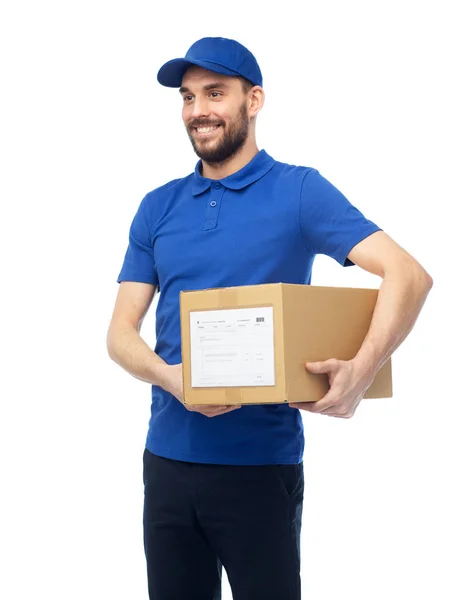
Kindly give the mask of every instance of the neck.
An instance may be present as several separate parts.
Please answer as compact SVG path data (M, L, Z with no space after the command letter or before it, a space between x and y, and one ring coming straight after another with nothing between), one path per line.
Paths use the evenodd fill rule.
M207 178L217 180L222 179L238 171L251 161L259 151L256 144L255 140L247 141L243 147L234 155L222 163L211 164L202 160L202 175Z

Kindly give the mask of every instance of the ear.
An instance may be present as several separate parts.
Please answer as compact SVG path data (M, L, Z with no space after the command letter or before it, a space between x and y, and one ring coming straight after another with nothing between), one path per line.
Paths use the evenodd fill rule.
M248 102L248 112L249 118L255 117L260 111L264 105L265 95L263 88L259 86L255 86L249 91Z

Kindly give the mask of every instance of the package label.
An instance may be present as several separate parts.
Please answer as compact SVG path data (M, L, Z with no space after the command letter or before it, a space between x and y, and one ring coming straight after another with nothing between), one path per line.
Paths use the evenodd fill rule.
M191 387L197 387L275 386L274 341L274 322L273 307L266 307L196 311L190 313L191 355Z

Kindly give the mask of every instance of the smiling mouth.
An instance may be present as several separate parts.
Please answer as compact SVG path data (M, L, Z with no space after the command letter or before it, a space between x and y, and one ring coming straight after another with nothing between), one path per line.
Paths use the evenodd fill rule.
M192 129L196 132L199 137L207 137L214 133L215 131L221 127L221 125L213 125L215 126L211 126L205 127L206 126L200 127L195 127Z

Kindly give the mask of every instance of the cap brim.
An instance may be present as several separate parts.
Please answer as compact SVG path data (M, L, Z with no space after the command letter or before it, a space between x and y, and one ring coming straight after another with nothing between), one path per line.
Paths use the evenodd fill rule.
M169 61L162 66L158 72L157 77L159 83L164 86L177 88L181 86L182 81L185 71L191 66L195 65L214 72L230 76L239 76L238 73L219 64L207 61L188 60L183 58L177 58Z

